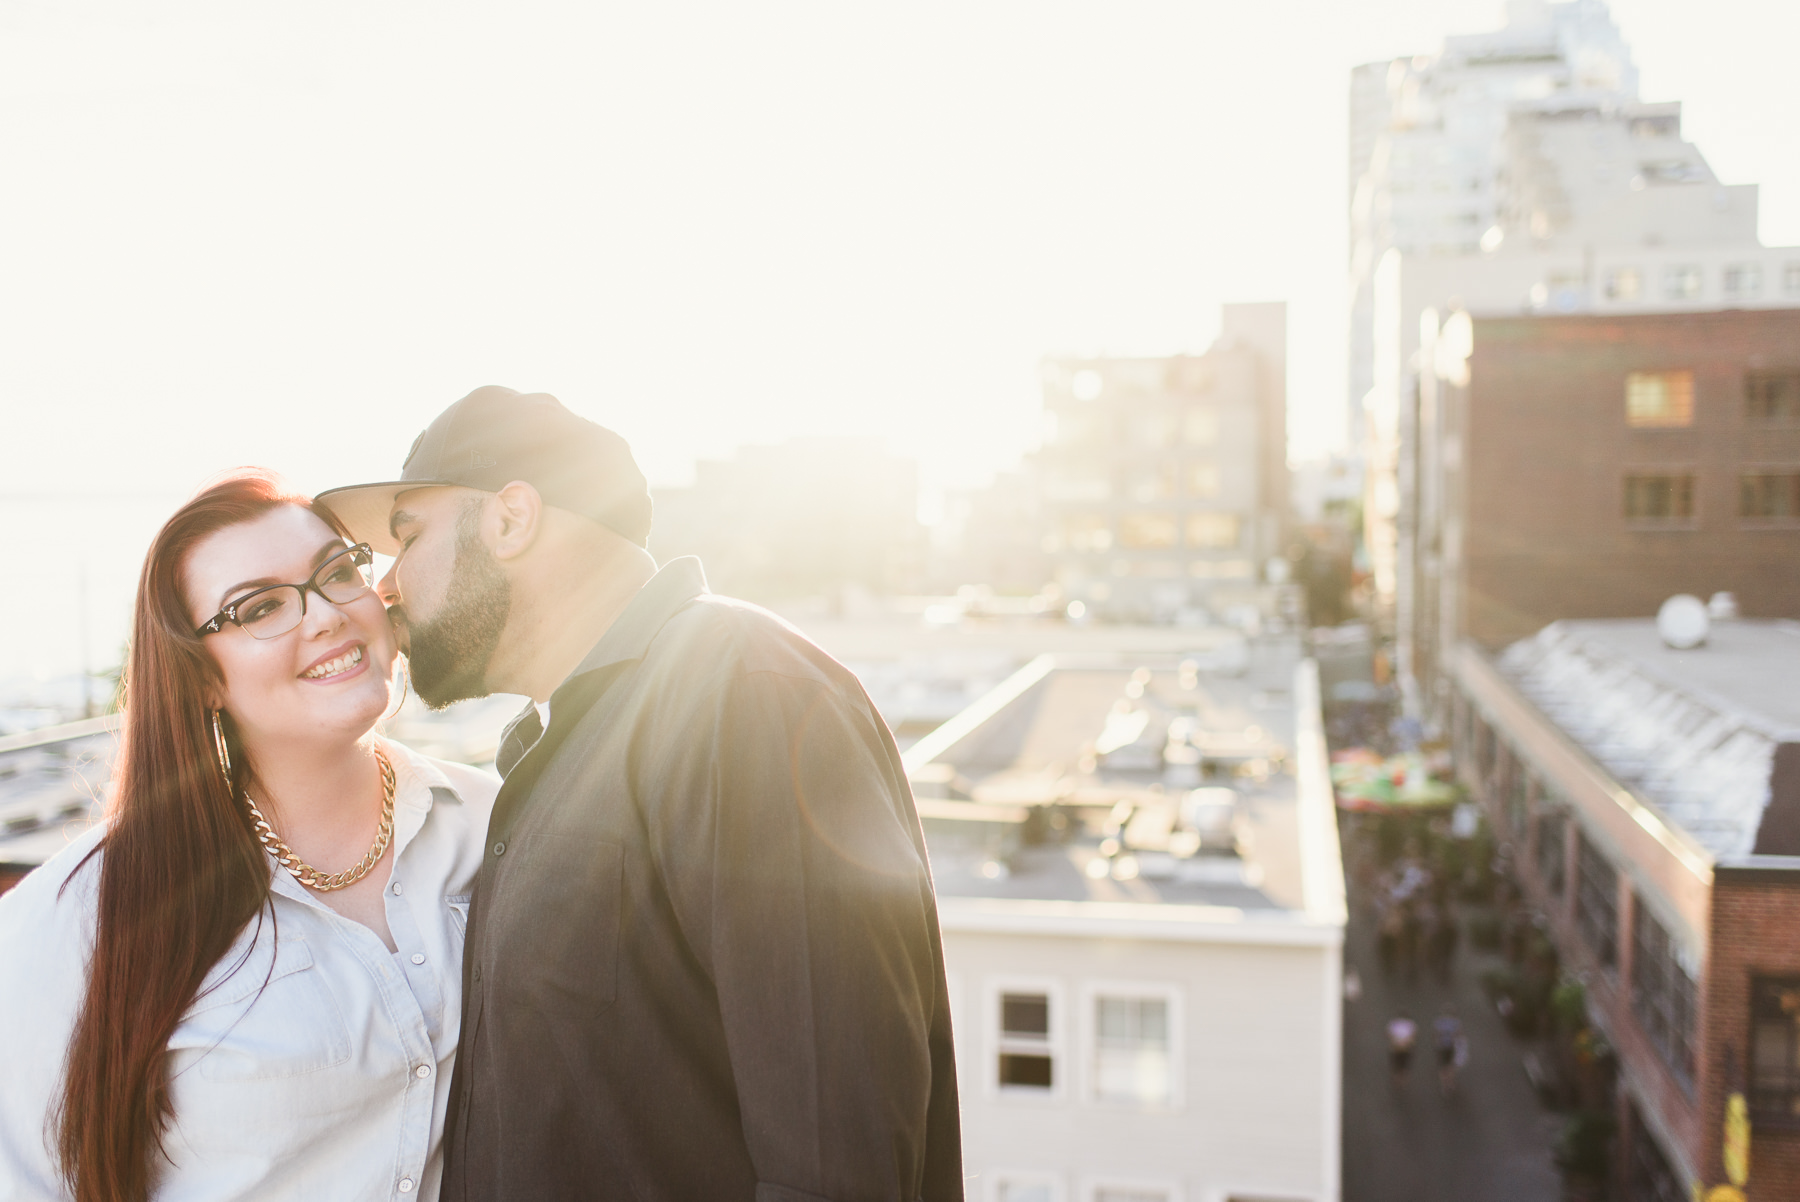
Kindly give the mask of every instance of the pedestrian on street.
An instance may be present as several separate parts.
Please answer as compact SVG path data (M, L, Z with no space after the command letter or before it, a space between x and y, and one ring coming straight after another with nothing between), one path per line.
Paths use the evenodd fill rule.
M1397 1087L1403 1086L1406 1081L1417 1033L1417 1025L1407 1012L1403 1012L1388 1022L1387 1028L1392 1082Z
M1467 1038L1453 1004L1446 1002L1434 1023L1434 1031L1441 1096L1448 1097L1455 1091L1458 1071L1466 1061L1468 1053Z

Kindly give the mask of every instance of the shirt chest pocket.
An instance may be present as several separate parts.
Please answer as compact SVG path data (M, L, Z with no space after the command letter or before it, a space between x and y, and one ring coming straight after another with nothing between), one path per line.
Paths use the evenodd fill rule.
M305 941L291 938L278 941L271 955L260 942L234 971L201 994L177 1028L169 1046L174 1058L172 1074L196 1067L201 1078L212 1081L261 1080L304 1076L348 1062L352 1053L350 1033L340 1009ZM235 948L222 963L233 964L242 953Z
M624 908L623 849L619 844L574 835L524 835L507 844L504 869L493 878L493 907L482 928L483 957L491 962L488 985L496 993L534 1008L555 1010L570 1002L586 1013L612 1005L616 995L620 933Z

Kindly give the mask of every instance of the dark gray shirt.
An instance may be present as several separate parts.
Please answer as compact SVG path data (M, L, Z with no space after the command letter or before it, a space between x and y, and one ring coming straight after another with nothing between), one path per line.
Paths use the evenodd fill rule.
M656 574L553 697L547 733L531 707L507 730L498 762L504 776L469 919L461 1042L453 1080L443 1196L448 1201L576 1199L910 1202L962 1198L958 1110L945 973L932 887L918 818L891 735L852 674L765 610L709 594L697 559L676 559Z

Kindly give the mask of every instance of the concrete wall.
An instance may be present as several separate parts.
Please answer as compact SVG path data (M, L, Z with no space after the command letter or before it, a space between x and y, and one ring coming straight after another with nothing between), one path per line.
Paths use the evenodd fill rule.
M1037 1170L1053 1177L1062 1202L1086 1202L1096 1182L1137 1182L1168 1187L1170 1202L1221 1202L1230 1197L1325 1200L1337 1198L1335 1082L1340 1071L1335 1040L1327 1034L1341 1020L1334 948L945 932L962 1091L965 1163L971 1200L989 1201L997 1176L1007 1170ZM1180 1079L1177 1104L1160 1112L1088 1100L1079 1011L1086 987L1119 982L1172 985L1178 990ZM994 987L1006 979L1052 983L1063 1001L1059 1097L1002 1096L992 1085Z

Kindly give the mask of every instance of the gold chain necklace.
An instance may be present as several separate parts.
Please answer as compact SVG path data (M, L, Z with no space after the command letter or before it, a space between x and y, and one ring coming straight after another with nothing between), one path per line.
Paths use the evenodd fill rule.
M355 883L364 877L383 856L391 841L396 787L395 772L386 754L377 745L374 749L382 778L384 799L380 822L375 842L360 863L346 871L330 875L323 874L300 859L272 828L246 791L243 796L254 823L256 837L284 869L305 887L320 892L334 891Z

